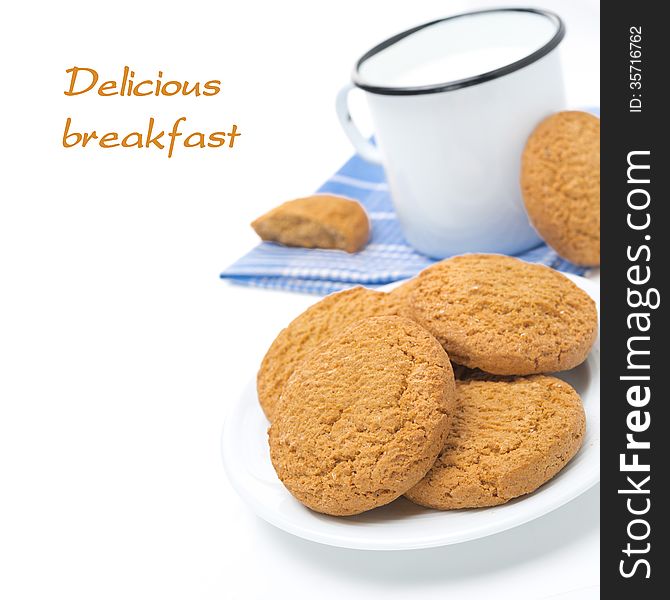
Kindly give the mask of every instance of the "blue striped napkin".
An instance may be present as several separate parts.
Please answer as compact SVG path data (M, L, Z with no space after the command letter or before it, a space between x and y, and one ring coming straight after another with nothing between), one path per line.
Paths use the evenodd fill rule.
M355 254L334 250L291 248L264 241L222 272L220 277L241 285L323 295L358 285L376 287L413 276L436 261L415 251L404 239L393 207L382 167L369 163L356 154L319 188L317 192L341 195L359 200L368 212L372 228L371 240L365 249ZM581 275L587 270L562 259L544 243L517 256L528 261L542 263L558 270Z

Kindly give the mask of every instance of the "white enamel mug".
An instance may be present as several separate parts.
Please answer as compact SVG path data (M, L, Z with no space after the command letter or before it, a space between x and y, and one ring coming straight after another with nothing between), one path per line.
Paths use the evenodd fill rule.
M352 77L353 83L344 87L337 96L337 112L343 127L360 156L384 166L395 208L407 241L419 251L437 259L464 252L520 253L541 242L529 223L521 196L519 180L521 154L528 136L543 118L566 107L558 47L566 31L560 17L544 10L512 8L479 11L441 19L405 31L372 48L357 61ZM347 96L354 87L364 90L371 114L377 147L362 135L350 117Z

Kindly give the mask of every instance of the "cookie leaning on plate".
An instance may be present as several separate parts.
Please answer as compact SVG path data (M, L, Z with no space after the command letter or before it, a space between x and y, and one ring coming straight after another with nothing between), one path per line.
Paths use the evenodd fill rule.
M533 132L527 142L522 158L521 183L524 201L531 222L546 242L562 257L576 264L590 266L600 265L600 119L591 114L577 111L567 111L555 114L544 120Z
M550 268L501 255L469 254L445 260L424 270L417 278L414 287L406 301L408 314L437 338L455 363L500 375L522 375L571 369L585 360L597 334L597 314L594 301L568 278Z
M389 294L360 287L329 295L309 308L289 324L272 343L263 360L257 376L257 390L260 404L268 419L272 420L275 408L285 384L295 368L313 348L343 328L366 317L398 314L400 305L399 300Z
M287 488L299 501L316 511L333 515L352 515L389 503L418 482L427 472L444 446L455 404L455 392L453 374L448 357L438 342L416 323L401 317L373 317L358 322L319 346L297 367L284 388L280 406L269 430L271 460L279 477Z
M585 433L585 417L581 400L572 387L557 378L542 375L508 378L485 377L481 374L472 379L457 382L457 407L451 430L444 448L426 477L404 495L412 501L424 506L440 509L476 508L499 505L519 496L530 493L557 474L579 450Z

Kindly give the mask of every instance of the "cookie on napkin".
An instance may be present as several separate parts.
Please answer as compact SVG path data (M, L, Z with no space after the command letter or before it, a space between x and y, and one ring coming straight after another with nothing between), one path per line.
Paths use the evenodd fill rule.
M256 232L263 240L277 242L285 245L310 248L340 249L350 253L359 251L366 245L370 235L370 226L367 214L359 202L344 197L324 194L315 195L286 202L253 221L251 225Z

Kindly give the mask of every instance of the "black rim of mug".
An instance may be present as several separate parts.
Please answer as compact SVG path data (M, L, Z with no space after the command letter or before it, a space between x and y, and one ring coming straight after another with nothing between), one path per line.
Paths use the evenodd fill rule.
M419 25L395 35L377 45L364 54L356 63L352 76L354 85L368 92L383 95L415 95L435 93L455 90L475 85L498 78L523 68L535 62L546 55L558 46L565 34L565 26L561 18L553 12L532 8L521 8L512 7L506 8L488 9L463 13L439 19ZM500 12L519 12L536 14L546 17L556 25L556 32L550 40L537 50L517 61L487 72L459 80L444 83L421 86L391 87L372 85L364 82L359 73L360 68L367 60L403 39L421 30L443 22L466 17Z

